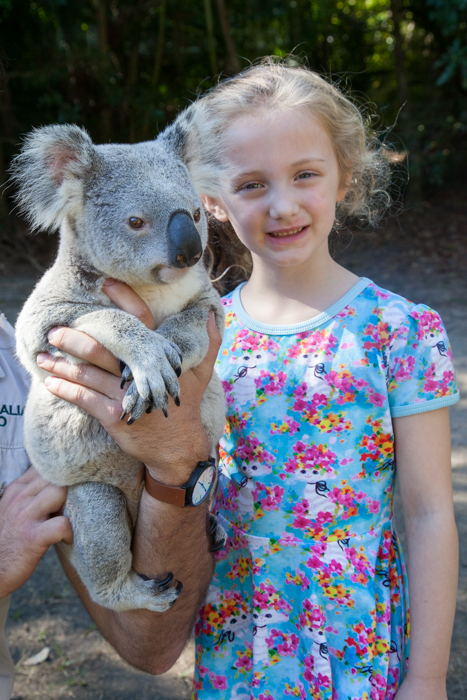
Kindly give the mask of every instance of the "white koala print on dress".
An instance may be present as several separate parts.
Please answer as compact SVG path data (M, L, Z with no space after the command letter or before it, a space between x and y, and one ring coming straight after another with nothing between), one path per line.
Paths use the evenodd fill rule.
M327 494L330 490L327 484L326 480L322 479L318 469L301 468L293 474L294 479L298 481L307 482L303 493L303 497L308 503L308 516L313 519L317 519L318 513L334 513L336 506L334 502L328 498Z
M278 611L274 606L270 606L258 612L253 612L254 635L253 640L253 657L256 662L262 662L264 666L269 664L269 647L266 640L270 633L267 626L273 624L280 622L286 622L290 619L287 612Z
M334 562L341 565L344 571L350 564L350 559L347 555L347 553L349 542L349 538L339 540L329 541L324 543L326 548L322 556L322 560L327 564Z
M240 487L237 501L238 505L238 511L245 514L254 513L254 499L253 492L255 488L255 477L264 476L269 476L272 472L272 465L256 461L252 464L241 463L239 467L240 471L244 475L240 483Z
M328 373L329 367L328 357L326 351L318 348L300 354L296 359L296 365L305 365L307 368L303 376L303 380L307 385L306 398L309 402L315 394L322 394L328 397L331 392L331 388L326 379Z
M259 349L255 349L250 353L246 352L238 357L234 357L231 361L238 365L237 371L234 376L234 383L232 387L232 393L236 402L242 405L256 401L256 387L255 379L259 378L261 369L265 369L267 365L275 361L275 357L270 351Z
M311 652L314 660L313 672L316 677L319 674L331 678L331 669L328 646L324 631L311 625L304 629L304 635L312 640Z

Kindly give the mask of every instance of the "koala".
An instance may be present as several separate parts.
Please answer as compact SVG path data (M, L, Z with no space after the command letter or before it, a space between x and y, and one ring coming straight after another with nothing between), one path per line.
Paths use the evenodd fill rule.
M123 400L123 415L130 424L152 410L167 412L169 394L179 404L179 374L201 362L210 344L206 327L209 311L213 309L219 332L223 333L223 310L201 258L208 239L207 223L202 206L180 154L180 144L170 131L151 142L132 145L95 145L85 130L73 125L55 125L37 129L28 136L12 168L19 205L34 227L60 230L60 242L56 261L40 280L21 311L16 327L18 356L31 376L31 388L24 414L24 441L30 460L47 480L69 488L65 511L74 529L74 543L66 552L92 597L97 604L119 611L141 608L163 612L175 602L183 585L170 574L163 579L149 580L132 570L131 539L142 487L134 487L142 464L125 454L93 417L49 393L43 384L47 374L36 365L36 355L45 351L57 357L63 354L48 343L47 334L55 326L68 326L85 332L100 342L121 361L122 385L129 384ZM135 317L117 308L102 290L104 278L112 277L127 283L146 301L155 319L157 331L150 330ZM223 389L214 374L202 400L201 417L208 436L212 456L223 430L225 410Z

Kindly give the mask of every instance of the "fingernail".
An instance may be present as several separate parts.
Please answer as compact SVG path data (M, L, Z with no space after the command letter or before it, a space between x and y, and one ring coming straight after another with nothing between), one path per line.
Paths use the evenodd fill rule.
M41 364L45 363L48 357L47 353L39 353L36 358L37 364L41 365Z
M58 378L53 376L48 376L47 378L46 376L44 383L46 387L51 387L55 385L57 381Z
M103 283L103 286L110 286L114 284L115 284L116 280L112 278L106 278Z
M48 336L47 336L49 341L52 341L56 335L58 331L58 327L54 327L48 332Z

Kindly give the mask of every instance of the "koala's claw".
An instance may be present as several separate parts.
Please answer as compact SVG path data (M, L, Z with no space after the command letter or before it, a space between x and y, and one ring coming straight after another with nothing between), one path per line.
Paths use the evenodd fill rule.
M222 526L218 523L218 519L212 512L209 516L209 520L207 532L209 543L210 543L209 550L212 553L220 552L219 551L224 548L227 538L227 534Z
M133 376L130 368L125 363L120 360L119 362L119 366L122 376L121 385L120 383L120 387L122 390L125 384L125 383L133 381Z
M160 580L155 579L156 584L157 583L160 592L167 590L169 588L173 581L174 577L173 573L169 573L164 579Z

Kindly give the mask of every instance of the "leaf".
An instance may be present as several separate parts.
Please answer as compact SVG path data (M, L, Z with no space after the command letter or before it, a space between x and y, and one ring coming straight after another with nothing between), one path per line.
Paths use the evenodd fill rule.
M26 659L23 663L24 666L33 666L38 665L48 659L51 650L49 647L45 647L35 655Z

